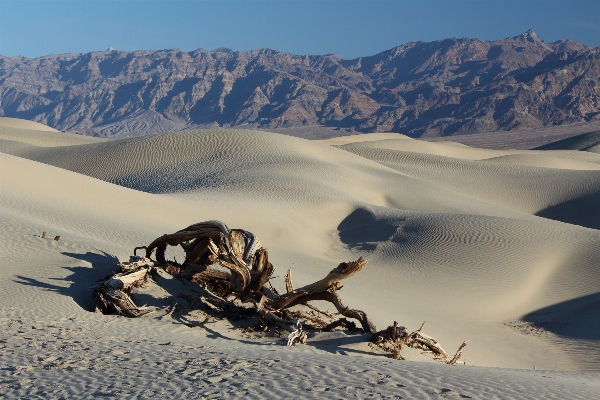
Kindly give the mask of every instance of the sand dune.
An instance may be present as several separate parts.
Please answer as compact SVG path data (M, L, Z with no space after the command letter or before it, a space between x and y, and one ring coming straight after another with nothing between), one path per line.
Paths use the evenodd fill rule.
M15 118L5 117L0 117L0 127L5 128L13 128L42 131L57 132L59 131L46 125L32 121Z
M596 154L586 152L486 151L445 143L421 143L405 138L348 143L339 147L266 132L235 130L187 131L130 139L84 143L38 140L38 131L24 130L0 142L0 248L3 255L0 279L2 342L11 353L0 357L12 375L3 377L1 390L15 397L31 397L37 388L51 388L51 373L69 372L73 384L55 390L63 395L81 396L99 388L114 395L152 394L174 395L190 388L206 396L280 396L299 388L315 398L324 390L335 396L423 396L520 397L534 389L541 397L588 398L600 387L597 373L540 372L531 369L597 370L600 353L598 290L600 286L600 231L564 222L598 221L596 207L600 181ZM311 282L342 261L365 255L371 262L360 275L347 281L341 293L348 305L369 311L380 329L395 320L413 329L427 319L427 331L451 352L467 337L469 343L464 356L468 365L519 368L531 371L454 367L431 364L417 352L405 354L413 361L390 363L353 337L315 338L309 345L288 349L274 345L275 339L243 339L223 323L191 329L170 320L151 317L132 320L90 313L92 284L114 270L117 259L126 260L134 248L163 234L209 218L223 220L230 226L252 230L268 248L278 276L291 266L297 286ZM50 355L62 346L72 346L54 361L48 354L35 362L29 361L41 346ZM276 371L254 386L244 386L257 371ZM170 372L178 387L160 384L159 367ZM127 367L130 388L123 387L118 376ZM42 231L61 236L59 241L39 238ZM289 377L301 371L305 374L302 383ZM351 359L339 354L371 358Z
M575 136L597 131L600 129L600 124L597 120L592 122L583 122L525 129L520 129L508 131L485 132L473 134L457 135L433 138L424 138L424 140L435 141L449 141L461 143L472 147L492 149L519 149L523 150L536 149L560 140L567 139Z
M358 135L346 136L325 140L321 140L317 142L334 146L343 146L347 144L346 148L358 147L400 151L449 157L470 160L488 160L496 162L528 166L536 166L548 168L571 169L597 169L598 165L590 165L600 163L600 158L595 155L589 153L592 148L588 148L586 152L572 151L581 149L561 149L550 152L544 151L516 150L501 150L474 148L457 142L445 141L432 142L413 139L403 135L388 133Z
M593 131L553 142L536 148L540 150L582 150L598 152L592 149L597 148L600 143L600 131Z
M245 130L202 130L188 131L77 146L45 148L29 146L16 151L0 142L0 151L59 167L134 189L154 193L177 193L189 196L217 193L226 197L239 196L261 202L289 202L302 205L311 204L320 206L328 202L343 202L349 205L356 201L408 210L458 212L508 216L512 211L453 192L438 185L412 178L380 164L339 149L292 137L265 132Z
M28 144L36 146L49 147L76 145L101 142L107 139L102 139L62 132L56 130L45 125L30 121L4 117L0 117L0 142L5 143L5 146L17 146L16 148L21 149L23 144Z
M571 158L564 155L543 154L530 152L529 154L513 154L485 159L487 161L496 164L516 165L523 166L557 169L574 170L596 170L600 169L600 158L596 157L582 157L578 154Z
M475 160L397 150L390 150L388 143L378 148L374 144L368 145L358 143L341 146L343 149L377 162L414 178L441 186L469 197L518 211L534 214L549 207L584 197L600 193L600 175L597 171L598 164L566 159L553 159L535 154L528 156L523 154L500 157L500 162L495 158L479 161ZM577 210L582 213L596 215L599 211L596 207ZM565 169L575 164L577 169ZM546 168L550 165L563 168ZM525 166L524 158L529 160ZM537 164L545 167L532 166Z
M413 139L403 135L388 133L377 133L373 134L369 134L346 136L325 140L318 141L321 143L336 146L350 145L348 147L356 146L392 150L399 150L411 152L477 160L484 158L498 156L508 154L518 153L518 151L512 150L498 151L500 150L475 149L459 143L453 142L430 142Z
M600 144L595 146L594 146L586 150L589 152L600 154Z

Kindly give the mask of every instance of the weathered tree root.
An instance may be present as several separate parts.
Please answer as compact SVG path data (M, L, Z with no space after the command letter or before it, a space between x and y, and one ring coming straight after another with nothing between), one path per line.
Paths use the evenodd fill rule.
M448 364L453 364L460 363L458 360L462 354L462 352L466 346L466 340L461 344L454 357L450 358L448 354L443 349L435 339L421 332L425 322L421 326L419 329L409 334L405 327L399 326L395 320L393 325L389 326L386 330L378 332L374 337L372 342L378 347L393 354L391 358L398 359L404 359L400 354L401 349L405 345L412 348L420 349L425 353L432 354L435 360Z
M422 327L410 334L396 322L383 331L378 331L364 311L347 308L338 293L342 286L341 281L358 273L369 261L361 257L355 261L341 263L322 279L309 285L294 290L290 269L285 276L286 293L280 295L269 283L274 269L268 258L268 252L251 232L239 229L230 229L221 221L206 221L188 227L172 234L159 237L147 246L136 247L134 251L145 249L145 257L132 256L129 262L119 264L120 272L104 280L95 290L95 309L104 313L115 313L130 317L138 317L149 312L146 308L137 306L129 295L134 288L142 286L156 275L158 267L175 277L198 283L199 298L192 302L200 305L207 316L202 322L182 321L189 327L202 326L209 321L211 313L235 319L253 315L260 316L260 321L254 329L260 331L271 330L289 332L284 344L291 346L297 343L306 343L309 333L303 329L330 331L341 327L353 331L360 330L355 323L346 318L357 320L365 333L370 333L372 343L381 349L390 352L394 359L403 359L400 353L404 345L422 350L433 355L434 359L449 364L457 363L467 342L462 344L454 357L450 358L437 341L421 332ZM182 264L166 260L165 251L167 246L182 246L186 256ZM331 303L344 318L338 318L309 304L312 300L323 300ZM176 303L167 315L176 314ZM218 264L227 270L214 269L213 264ZM156 262L150 258L155 251Z
M120 272L103 281L94 291L95 298L94 307L96 311L106 313L114 312L127 317L138 317L148 312L144 307L138 307L128 294L135 287L142 286L155 272L154 262L149 259L132 256L130 262L119 264Z
M298 320L295 324L296 328L294 331L289 334L286 340L286 346L292 346L296 344L294 343L298 343L305 344L306 342L308 337L308 333L304 331L303 332L302 325Z

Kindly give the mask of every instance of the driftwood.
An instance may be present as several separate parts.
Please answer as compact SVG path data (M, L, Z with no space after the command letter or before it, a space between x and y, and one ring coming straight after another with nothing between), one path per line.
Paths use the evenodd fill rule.
M239 229L230 229L221 221L206 221L188 227L172 234L165 234L146 246L136 247L130 261L119 264L119 273L104 279L95 291L95 309L104 313L115 313L128 317L138 317L150 312L148 308L137 306L131 296L133 289L144 285L155 277L159 268L180 280L195 282L198 295L196 299L188 299L188 306L180 306L176 301L163 317L180 316L191 309L201 310L206 316L202 322L196 322L181 318L183 323L190 327L204 326L212 316L221 316L234 319L256 316L260 320L250 331L273 331L280 334L287 332L286 345L291 346L297 343L307 343L309 330L329 331L340 328L352 331L361 331L370 334L372 345L390 353L394 359L404 359L400 354L403 346L416 348L433 355L434 359L449 364L456 364L466 345L465 341L451 359L436 340L422 333L423 326L411 333L396 323L379 332L365 312L345 306L338 292L343 287L341 281L359 273L369 261L361 257L355 261L341 263L322 279L311 284L295 289L290 268L285 275L286 293L280 294L269 284L274 268L268 258L268 252L252 232ZM166 259L165 252L168 246L181 246L185 252L185 260L181 264ZM343 318L339 318L310 304L314 300L326 301L332 304ZM137 256L137 250L145 250L145 256ZM352 319L361 324L359 328ZM154 253L156 262L151 258Z
M105 313L112 312L129 317L139 317L148 311L143 307L138 307L128 294L135 287L142 286L155 272L154 262L149 259L132 256L129 263L118 264L122 272L114 275L103 281L95 290L95 301L94 306L96 311Z
M401 326L394 320L394 324L385 330L378 333L373 343L377 346L386 351L392 353L392 358L397 359L404 359L400 354L401 349L405 345L409 347L419 349L428 354L432 354L434 359L447 364L457 364L463 350L466 346L466 340L461 344L454 357L450 358L448 354L443 349L435 339L421 332L425 322L415 331L409 334L405 327Z
M298 321L297 320L295 328L296 326L296 328L293 332L289 334L286 340L286 346L292 346L296 343L298 343L305 344L307 340L308 336L307 332L303 331L302 326L302 324Z
M44 232L42 233L41 238L45 239L46 237L47 239L47 235L46 231L42 231ZM60 240L60 236L58 235L56 236L55 236L53 240L58 241Z

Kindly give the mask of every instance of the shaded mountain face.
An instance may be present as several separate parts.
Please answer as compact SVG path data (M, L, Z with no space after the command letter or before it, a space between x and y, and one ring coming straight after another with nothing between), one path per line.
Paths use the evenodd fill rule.
M409 43L373 56L347 60L334 55L302 56L267 49L239 52L223 49L187 52L176 50L124 52L115 50L82 54L51 55L33 59L0 56L0 115L35 120L60 130L106 137L130 136L198 127L276 128L321 125L359 132L394 131L414 136L438 136L535 127L600 119L600 50L570 40L546 44L531 30L522 35L498 41L481 41L474 39L450 39L426 43Z

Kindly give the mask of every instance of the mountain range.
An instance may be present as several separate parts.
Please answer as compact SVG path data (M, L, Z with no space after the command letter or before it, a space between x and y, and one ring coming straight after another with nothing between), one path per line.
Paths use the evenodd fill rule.
M60 130L103 137L123 137L201 127L235 127L267 129L314 126L332 127L344 132L399 132L414 137L432 137L495 131L503 131L600 120L600 50L569 39L547 44L531 30L519 36L495 41L455 38L429 42L412 42L371 56L347 59L334 55L298 55L267 49L239 52L224 48L211 51L201 50L120 51L112 49L91 53L50 55L36 58L0 56L0 116L21 118L40 122Z

